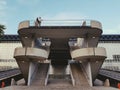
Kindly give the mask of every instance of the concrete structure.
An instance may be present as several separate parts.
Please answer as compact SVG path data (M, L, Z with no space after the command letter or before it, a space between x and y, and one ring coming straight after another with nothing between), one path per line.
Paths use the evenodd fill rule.
M3 70L13 68L17 68L18 66L14 58L13 57L14 49L16 53L15 52L14 56L17 60L19 65L20 66L25 78L26 82L27 85L36 86L43 86L48 84L48 89L50 85L50 87L54 87L54 85L61 86L61 84L64 84L64 86L71 87L71 85L75 86L80 87L83 85L88 86L92 86L92 84L97 74L97 72L101 66L104 59L102 59L106 57L104 48L106 48L107 53L107 57L102 67L103 68L115 70L120 70L119 66L120 66L118 62L120 62L120 52L118 48L120 47L120 35L102 35L99 40L99 37L102 33L100 24L97 24L93 26L92 25L91 21L81 21L81 23L76 26L55 26L46 26L42 24L41 25L43 26L37 27L36 27L27 21L27 24L23 23L20 23L20 32L18 31L21 36L20 38L22 41L22 45L19 39L18 35L6 35L1 38L0 49L3 52L0 52L0 62L1 70ZM41 36L38 32L41 30L50 30L54 29L52 32L54 32L54 30L57 32L53 33L49 32L50 36L48 38L47 35L43 38L42 35L44 36L44 32L43 31ZM89 30L91 32L92 30L93 28L93 31L99 31L98 38L94 37L95 33L94 32L90 33L91 36L89 36ZM75 34L65 41L65 37L73 34ZM69 30L73 32L68 32L63 34L64 30L66 31ZM74 33L73 28L77 33L78 34ZM100 46L105 47L103 48L99 48ZM81 30L78 33L77 30ZM28 33L24 34L24 31ZM57 36L53 37L54 34ZM14 48L18 47L20 47L17 49ZM21 28L25 26L26 28ZM62 31L56 31L56 30L60 30ZM30 41L32 43L27 43ZM26 68L27 64L29 66ZM70 81L72 83L69 83L69 79ZM96 68L96 71L93 70ZM26 27L26 25L30 26ZM99 47L97 47L97 43L98 45ZM96 67L97 65L98 67L97 69ZM84 34L84 36L81 35ZM21 47L23 45L23 48ZM29 72L24 72L27 71Z
M102 35L99 40L98 45L98 47L102 47L106 48L107 56L107 57L104 62L102 66L102 68L107 69L120 71L120 49L119 51L120 45L120 35L118 34L108 34L106 35ZM14 49L17 47L21 47L22 45L20 41L20 39L18 35L5 35L1 37L0 44L0 67L1 65L0 69L1 71L3 70L7 70L13 68L18 68L18 66L15 59L13 57L14 53ZM75 40L74 38L74 42L77 42L76 38Z
M97 75L100 68L101 68L102 64L106 57L106 53L105 48L100 47L102 48L97 47L99 39L102 33L102 28L101 23L97 21L90 20L88 21L80 21L80 22L79 26L67 26L63 25L59 26L43 25L41 21L41 26L37 26L33 25L30 24L30 21L24 21L19 24L18 31L22 44L23 47L15 49L14 56L20 68L25 79L26 84L29 85L40 85L38 84L42 81L41 80L37 80L41 75L40 69L43 68L40 63L40 62L44 62L48 59L51 63L48 64L48 66L44 65L46 72L45 70L44 76L45 86L50 77L49 74L50 67L51 65L54 69L54 73L53 75L59 76L66 76L66 73L63 71L67 69L67 65L69 66L69 70L70 70L69 74L71 79L70 80L74 86L76 82L75 69L79 68L78 72L80 73L79 76L85 79L80 81L86 83L85 85L88 85L93 86L93 82L95 79ZM72 39L77 39L77 42L73 42L75 41ZM69 60L71 60L70 62L69 64ZM54 81L54 79L50 81ZM74 64L77 63L79 64Z
M87 45L82 43L85 41L84 38L81 38L71 37L68 42L70 47L71 56L73 56L72 58L68 59L67 60L65 55L67 55L68 54L63 54L63 57L61 53L55 54L54 52L54 55L61 59L60 60L55 58L55 59L56 60L48 58L46 61L47 52L46 54L45 49L49 54L50 52L49 46L52 45L51 40L51 39L47 37L41 38L41 37L36 40L35 41L35 45L33 44L31 45L35 46L35 48L27 47L20 48L22 46L20 41L18 35L6 35L1 38L1 44L0 42L1 48L1 55L0 57L5 57L4 59L2 58L0 64L4 66L4 70L6 67L8 68L12 68L10 67L7 66L13 66L11 67L14 68L18 67L13 57L14 48L19 47L19 50L15 52L31 51L30 52L30 53L25 52L19 56L18 56L19 60L21 60L22 65L18 65L20 66L24 68L22 71L23 71L25 78L26 78L26 84L33 86L36 86L34 87L30 90L33 90L35 87L37 88L35 89L42 88L38 86L42 86L46 85L48 86L41 89L45 90L43 89L52 89L56 86L59 86L55 89L61 89L59 88L65 89L69 87L69 90L71 87L71 90L75 89L76 90L78 89L79 90L80 87L86 89L84 90L94 89L96 88L96 90L100 89L100 90L104 87L99 88L97 87L91 88L89 87L87 87L92 85L92 80L90 80L90 68L88 68L94 63L91 63L91 59L97 64L99 64L99 60L103 58L97 59L99 57L93 55L99 55L104 57L103 53L96 53L95 51L99 52L100 51L98 50L103 51L105 50L101 48L88 48L89 52L86 50L89 43ZM107 51L108 58L106 58L106 60L103 65L103 68L106 68L106 65L108 69L108 67L113 69L113 65L116 64L118 67L119 57L119 49L117 49L120 45L120 35L102 35L99 40L98 45L99 46L101 47L102 46L107 49ZM25 60L31 60L32 63L29 63L29 74L28 73L24 73L24 69L25 69L27 69L22 66L25 65L27 65ZM20 88L29 89L31 88L28 87L18 87L15 86L10 88L14 88L17 90L22 89ZM89 29L85 25L85 22L83 22L84 29L85 28ZM112 50L110 51L108 51L109 50L108 46L113 46L109 48ZM17 57L18 54L20 53L15 53L15 57ZM95 74L93 75L94 72L92 73L93 77L91 79L96 76ZM98 61L94 61L94 56L97 60ZM86 64L87 60L90 61L88 64ZM36 75L35 76L31 74L30 73L34 73ZM50 63L48 60L51 61L51 64L47 64ZM87 53L82 53L82 51L86 52ZM114 57L113 58L110 56L114 55ZM72 85L75 87L74 88L70 86ZM26 40L27 39L29 37L25 37ZM86 45L86 47L83 47L83 45ZM37 48L43 48L41 49L35 49ZM89 55L89 57L85 57L88 55ZM90 22L89 25L88 27L90 27ZM40 55L39 52L42 52ZM12 60L12 62L8 61L11 60ZM96 37L92 37L93 39ZM8 63L6 66L6 62ZM28 78L29 80L28 82L27 80ZM62 45L57 44L60 46ZM8 48L12 47L11 49ZM32 56L33 58L29 57ZM33 25L32 29L34 27ZM8 57L5 56L8 55ZM19 57L20 57L22 58L20 59ZM27 61L28 64L29 61ZM79 62L79 63L77 62L78 60ZM84 67L87 66L89 66L88 67ZM108 88L105 89L108 90ZM109 89L113 90L110 88L109 88ZM36 27L39 28L41 27ZM7 45L6 47L4 46ZM89 60L87 59L90 58ZM36 68L38 69L33 69ZM28 74L29 76L26 75ZM57 75L57 80L56 78ZM70 84L69 82L70 79ZM81 27L78 28L81 28L82 26ZM80 48L81 46L81 50ZM25 58L24 56L25 54Z

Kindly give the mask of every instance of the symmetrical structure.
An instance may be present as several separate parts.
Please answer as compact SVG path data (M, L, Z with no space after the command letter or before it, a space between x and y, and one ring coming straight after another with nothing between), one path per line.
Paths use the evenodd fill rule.
M120 71L120 63L119 65L120 59L120 49L119 51L120 45L120 34L105 34L105 35L103 34L100 38L98 43L98 47L103 47L105 48L107 53L107 57L104 62L102 66L102 68L107 69ZM21 43L20 39L18 35L8 34L3 35L0 39L0 51L3 51L1 52L0 53L0 71L11 69L16 68L18 68L18 66L15 59L13 58L14 50L16 47L20 47L22 46ZM76 42L76 38L74 41ZM6 56L7 54L7 58Z
M88 82L90 86L93 86L93 81L94 81L103 62L106 57L106 53L105 48L99 47L97 47L99 39L102 33L102 27L100 22L92 20L87 21L83 20L85 21L79 21L82 23L78 25L80 26L68 26L62 25L60 26L42 25L42 21L40 26L32 25L31 25L30 21L24 21L19 24L18 31L22 44L23 47L16 48L14 54L14 56L20 68L25 79L27 85L39 85L43 80L46 86L51 77L51 74L55 76L64 76L60 78L62 78L68 74L70 75L70 79L73 85L77 84L76 80L75 71L76 68L80 72L81 78L83 77L86 79L84 80L78 78L78 80L82 80L79 82ZM44 81L43 79L38 79L41 77L44 77ZM50 61L49 63L45 63L46 61ZM54 68L52 72L50 68ZM68 69L68 73L64 70ZM41 75L44 73L44 75L42 76Z

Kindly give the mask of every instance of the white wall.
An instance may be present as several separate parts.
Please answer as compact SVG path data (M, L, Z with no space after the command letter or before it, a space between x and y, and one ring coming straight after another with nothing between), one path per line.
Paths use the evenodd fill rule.
M12 42L6 42L0 43L0 59L13 59L14 51L15 48L17 47L21 47L22 46L20 42L14 42L16 41Z
M107 56L106 60L112 60L108 62L109 61L105 61L102 66L102 68L106 69L115 70L120 70L120 61L117 61L113 60L113 55L120 55L120 42L111 42L107 43L109 42L105 43L101 43L101 41L98 45L98 47L102 47L106 48ZM120 60L120 59L119 58L119 60Z
M17 47L21 47L22 46L20 42L16 41L11 41L13 42L1 42L0 45L0 70L6 70L12 67L13 68L19 67L18 66L15 59L13 57L14 53L14 49Z
M116 43L110 42L112 43L100 43L99 42L98 47L102 47L106 48L107 55L107 59L113 59L113 55L120 55L120 42Z

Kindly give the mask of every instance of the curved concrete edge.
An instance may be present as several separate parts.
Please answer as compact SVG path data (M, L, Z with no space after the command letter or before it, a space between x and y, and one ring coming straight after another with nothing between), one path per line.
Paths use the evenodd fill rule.
M15 47L14 53L14 57L21 56L25 56L26 48L18 47L16 49Z
M26 55L27 56L34 56L39 57L48 58L48 54L47 50L35 48L27 48Z
M106 52L105 48L101 47L97 47L99 48L84 48L78 49L71 51L71 55L73 59L77 60L81 60L89 58L89 59L92 58L96 58L98 60L102 58L103 59L105 59L107 55L106 56Z
M102 26L100 22L99 21L91 20L90 24L91 26L92 27L102 29Z
M14 55L15 58L19 57L23 57L36 58L44 59L48 58L48 52L46 50L37 48L25 47L27 48L17 47L19 48L15 48Z
M29 22L31 21L24 21L20 23L18 29L27 28L28 28L30 23Z
M102 29L102 26L100 22L95 20L80 20L79 22L83 24L80 26L90 26L90 27ZM18 30L24 28L28 28L30 26L35 26L34 22L32 21L27 20L25 21L20 22L18 29ZM32 25L29 24L32 23ZM47 26L47 25L46 24L46 26ZM49 25L48 24L48 26L49 26Z

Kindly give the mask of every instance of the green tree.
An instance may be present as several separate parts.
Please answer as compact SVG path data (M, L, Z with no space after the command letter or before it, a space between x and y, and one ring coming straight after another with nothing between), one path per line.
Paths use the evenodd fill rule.
M0 24L0 36L3 35L4 35L4 31L6 28L4 25Z

